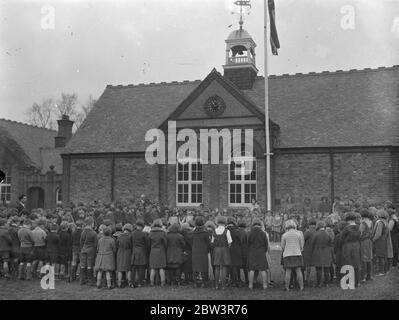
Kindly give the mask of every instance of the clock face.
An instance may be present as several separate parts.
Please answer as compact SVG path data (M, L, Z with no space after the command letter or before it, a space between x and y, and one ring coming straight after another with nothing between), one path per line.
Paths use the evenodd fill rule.
M204 108L206 113L210 116L217 116L221 115L224 111L226 107L226 106L223 99L220 97L216 95L209 97L205 103Z

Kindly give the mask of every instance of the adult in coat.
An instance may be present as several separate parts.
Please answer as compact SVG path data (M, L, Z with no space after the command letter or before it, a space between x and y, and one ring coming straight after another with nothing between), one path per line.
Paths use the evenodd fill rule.
M97 273L97 287L99 288L101 287L102 277L103 272L107 273L106 274L107 287L111 289L113 288L111 280L111 274L115 269L115 262L116 244L114 238L111 237L112 232L110 228L106 227L103 231L103 237L99 238L97 249L97 255L95 263L95 270Z
M150 245L151 249L149 258L150 276L150 282L151 286L154 286L156 273L158 272L161 280L161 286L165 286L165 269L167 265L166 254L167 243L166 234L162 227L163 224L161 219L156 219L154 222L149 235Z
M253 289L253 286L255 271L259 271L261 273L263 284L263 289L266 289L268 284L266 270L269 268L266 257L266 253L268 249L268 241L266 233L262 229L262 224L259 219L255 219L252 224L252 228L248 236L248 259L249 281L249 289Z
M359 227L356 223L357 215L349 211L344 219L347 223L346 227L343 230L340 239L341 265L350 265L354 268L355 276L355 285L359 287L360 281L361 255L360 246L360 232Z
M136 221L136 228L133 232L131 237L132 241L132 251L131 264L132 268L131 281L130 287L141 287L143 283L144 276L146 267L148 263L148 257L147 253L149 246L149 240L148 233L144 232L143 229L145 225L144 221L140 219ZM138 280L136 283L136 275Z
M311 250L312 264L316 269L316 278L317 280L316 287L321 287L322 283L322 273L324 273L324 285L327 286L330 280L330 269L332 262L333 246L332 239L326 231L326 223L323 221L318 221L316 227L316 231L313 236L311 242Z
M308 283L310 278L311 272L313 266L312 261L312 239L316 231L316 220L314 219L310 219L308 223L308 229L305 231L304 236L304 248L302 253L303 257L305 270L306 270L304 282L306 284Z
M169 273L169 279L171 284L180 284L180 277L181 279L180 269L183 262L183 253L185 245L185 241L183 236L180 232L180 226L178 223L174 223L169 227L169 231L166 236L167 242L167 265Z
M133 247L131 233L134 227L130 224L125 224L123 227L123 233L116 239L117 253L116 266L118 278L117 282L118 288L122 287L123 274L126 274L126 278L130 286L132 282L131 279L131 269L132 247Z
M239 288L239 281L240 269L243 264L241 244L241 236L240 232L237 227L234 217L228 217L227 224L227 228L230 232L232 241L230 248L231 264L230 271L232 283L234 285Z
M195 286L199 286L198 280L201 280L201 286L206 287L207 282L209 278L208 272L209 268L208 255L210 251L211 245L211 238L209 233L205 226L204 227L205 220L203 216L197 216L195 220L195 228L191 234L192 248L192 271L194 276Z

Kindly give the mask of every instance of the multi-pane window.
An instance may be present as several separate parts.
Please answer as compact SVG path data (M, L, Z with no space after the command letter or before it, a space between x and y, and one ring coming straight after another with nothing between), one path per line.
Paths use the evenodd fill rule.
M56 202L57 204L61 204L62 202L62 189L60 188L58 188L56 192Z
M246 155L244 148L242 148L241 152L233 157L231 162L229 166L229 204L233 206L243 206L251 204L252 199L256 199L257 192L256 179L256 158L252 155Z
M0 201L3 203L9 203L11 200L11 176L6 173L6 176L2 183L0 183Z
M177 204L182 206L187 205L198 205L202 203L202 164L196 161L190 161L186 162L177 164Z

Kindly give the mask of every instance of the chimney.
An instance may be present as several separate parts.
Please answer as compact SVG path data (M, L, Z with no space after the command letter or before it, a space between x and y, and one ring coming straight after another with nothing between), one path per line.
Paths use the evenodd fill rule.
M65 147L65 146L68 142L72 136L72 127L74 122L70 120L68 115L63 115L61 119L57 120L58 124L58 136L55 137L55 148L60 148Z

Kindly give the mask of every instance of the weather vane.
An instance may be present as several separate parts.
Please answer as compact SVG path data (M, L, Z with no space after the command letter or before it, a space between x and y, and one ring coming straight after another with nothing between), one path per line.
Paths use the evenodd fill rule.
M235 5L240 6L240 18L239 22L240 28L242 28L243 22L243 7L247 7L251 8L250 0L238 0L234 2Z

